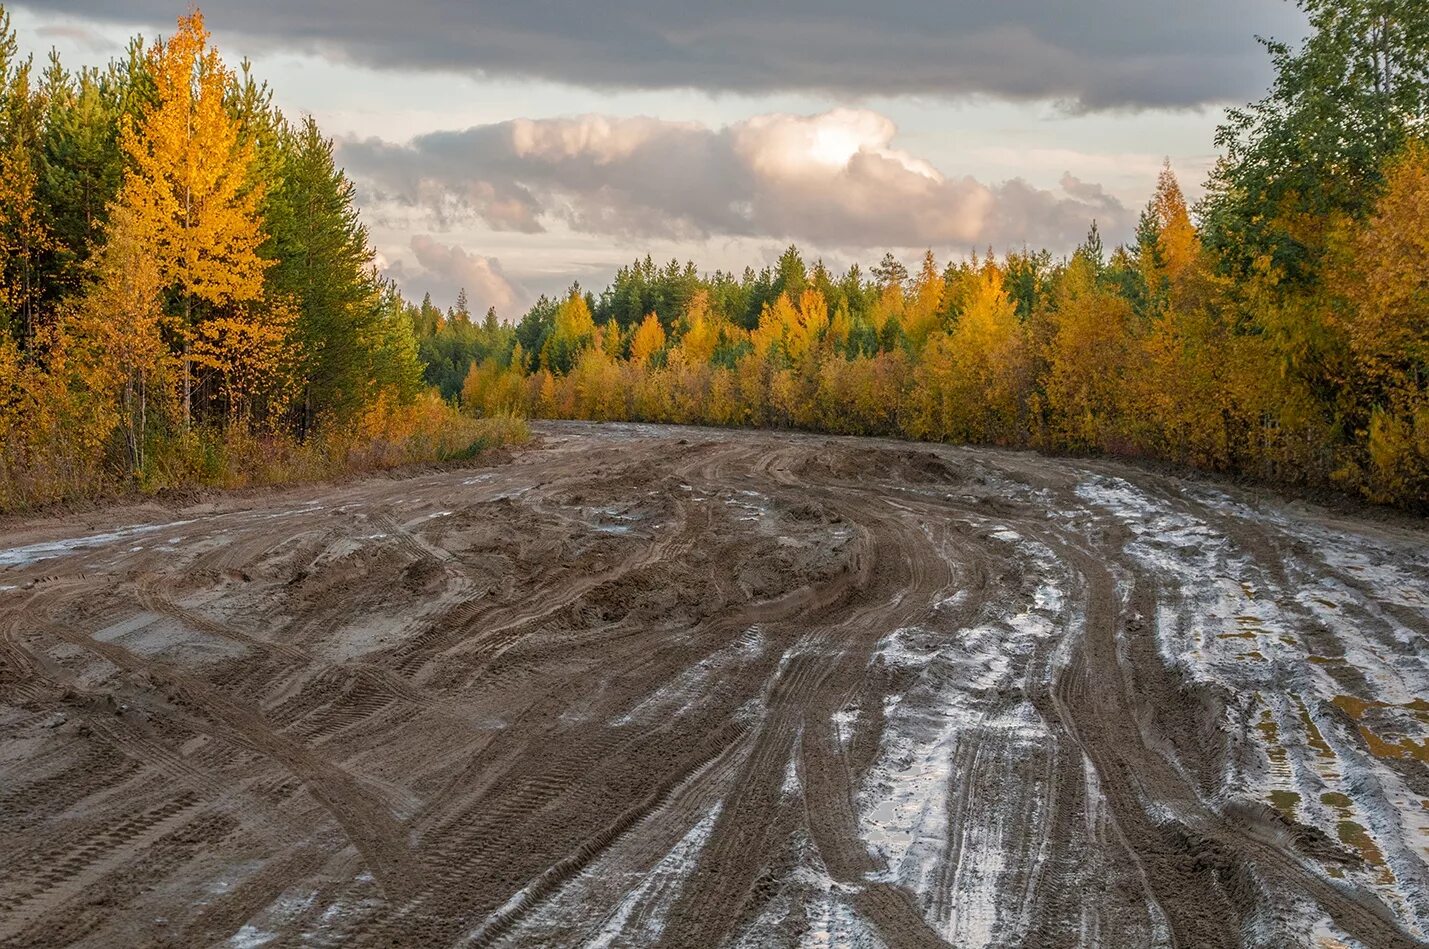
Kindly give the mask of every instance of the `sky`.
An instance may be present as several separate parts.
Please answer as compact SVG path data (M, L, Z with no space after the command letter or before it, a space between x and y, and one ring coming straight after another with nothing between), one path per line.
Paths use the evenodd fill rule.
M474 310L516 320L538 295L604 286L619 266L644 255L735 271L772 262L790 242L834 268L876 263L887 250L912 264L931 248L941 261L988 248L1071 251L1095 219L1109 245L1128 239L1166 159L1193 201L1215 157L1214 134L1225 108L1261 97L1272 75L1257 35L1295 41L1305 33L1304 18L1287 0L789 0L778 4L699 0L213 0L202 7L214 41L231 67L248 58L290 118L310 113L335 141L338 159L353 180L381 267L414 299L429 291L444 306L465 286ZM42 59L53 46L71 68L120 56L130 36L166 35L186 6L163 0L45 0L9 6L22 48Z

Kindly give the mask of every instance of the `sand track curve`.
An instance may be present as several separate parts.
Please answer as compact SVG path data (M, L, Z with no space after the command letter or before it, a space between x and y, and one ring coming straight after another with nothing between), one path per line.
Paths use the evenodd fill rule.
M229 497L177 511L152 506L14 523L0 533L0 946L38 945L977 946L1415 946L1429 938L1429 532L1411 522L1371 522L1115 464L859 439L644 426L545 423L536 444L495 465Z

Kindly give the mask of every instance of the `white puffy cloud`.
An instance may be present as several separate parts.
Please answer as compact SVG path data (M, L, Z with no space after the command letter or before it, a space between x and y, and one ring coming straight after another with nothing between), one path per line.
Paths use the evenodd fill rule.
M1058 192L1041 189L1017 179L995 184L945 174L931 163L895 146L897 129L889 118L869 110L838 109L816 115L764 114L716 129L694 123L593 115L541 120L523 119L422 136L403 145L373 139L341 143L341 157L369 199L424 209L441 222L477 221L494 231L534 232L557 223L575 232L630 240L754 238L801 241L828 248L863 249L936 247L963 250L981 244L1071 246L1095 217L1110 234L1131 220L1124 205L1100 187L1064 174Z
M411 268L401 259L386 266L386 272L411 293L430 291L439 306L449 305L463 288L467 291L470 308L474 316L480 317L488 307L495 307L502 316L513 312L515 305L526 301L527 293L507 276L498 260L469 252L460 246L443 243L426 234L417 234L410 239L410 247L416 266Z

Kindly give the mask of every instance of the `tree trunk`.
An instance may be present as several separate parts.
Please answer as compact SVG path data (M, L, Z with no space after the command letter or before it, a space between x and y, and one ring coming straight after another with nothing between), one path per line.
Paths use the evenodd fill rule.
M126 437L131 459L131 468L137 471L137 454L135 430L134 381L132 371L126 378L124 389L123 402L125 419Z
M184 298L184 319L182 347L183 355L183 397L184 429L188 431L191 421L191 396L192 392L190 351L192 302L190 296L186 294Z
M141 372L140 377L140 418L137 445L138 469L142 470L144 462L144 449L143 442L147 428L146 399L146 376Z

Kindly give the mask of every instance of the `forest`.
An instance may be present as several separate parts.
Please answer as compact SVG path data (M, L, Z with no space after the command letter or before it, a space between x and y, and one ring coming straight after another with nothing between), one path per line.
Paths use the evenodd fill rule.
M984 252L941 266L930 250L915 273L889 253L876 268L835 273L790 246L773 268L701 275L693 264L634 262L597 295L574 286L564 299L539 301L512 330L494 322L448 334L447 352L467 352L472 362L459 391L464 404L480 412L806 429L1153 459L1272 484L1344 491L1373 501L1423 509L1429 499L1429 92L1429 4L1303 0L1312 33L1300 48L1267 41L1277 76L1265 99L1228 113L1216 140L1222 154L1200 205L1190 208L1169 166L1161 174L1131 243L1108 249L1092 221L1085 241L1066 259L1042 251ZM454 396L457 359L427 367Z
M0 25L0 509L120 489L271 482L471 453L491 441L521 437L523 416L792 428L1150 459L1277 485L1341 491L1378 503L1424 509L1429 490L1429 76L1429 7L1400 0L1300 0L1311 28L1303 45L1265 41L1277 75L1263 100L1229 111L1215 141L1221 155L1200 203L1190 207L1168 163L1129 243L1105 247L1095 221L1073 254L985 249L941 264L930 249L912 271L891 252L876 267L835 272L791 246L773 265L736 274L637 259L598 294L579 287L537 303L514 324L472 317L464 291L453 307L409 303L377 269L353 189L315 121L286 119L246 62L234 70L222 62L197 11L179 19L175 33L97 69L21 60L7 17Z
M134 39L125 56L101 68L67 69L53 53L43 67L21 57L8 14L0 7L0 471L0 510L124 491L279 482L472 454L487 444L522 435L520 421L464 417L425 385L416 332L417 312L374 267L374 251L358 215L353 185L335 164L332 144L310 117L291 122L273 104L271 90L252 76L248 62L234 70L223 63L197 10L179 19L173 35L149 45Z

